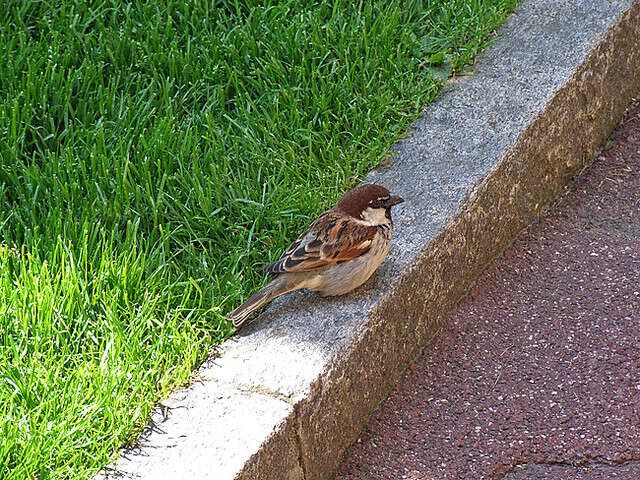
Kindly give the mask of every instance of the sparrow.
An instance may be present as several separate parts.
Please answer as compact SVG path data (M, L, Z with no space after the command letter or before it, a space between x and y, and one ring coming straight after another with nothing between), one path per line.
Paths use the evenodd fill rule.
M303 288L318 292L323 296L343 295L358 287L368 280L387 255L392 238L393 226L390 208L404 201L400 196L392 196L386 187L373 184L362 184L345 193L335 206L321 215L288 247L277 261L266 266L263 270L273 275L273 280L226 317L237 327L241 326L245 320L264 305L280 295Z

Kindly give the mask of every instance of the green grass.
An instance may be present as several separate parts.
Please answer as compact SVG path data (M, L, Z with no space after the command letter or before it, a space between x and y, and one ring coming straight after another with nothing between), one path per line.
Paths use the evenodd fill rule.
M233 332L223 316L266 280L259 268L276 257L300 229L381 160L392 143L441 88L438 76L450 64L457 72L477 55L517 0L489 0L333 2L281 1L255 6L251 2L151 1L7 0L0 11L0 479L88 478L140 429L156 399L184 381L212 347Z

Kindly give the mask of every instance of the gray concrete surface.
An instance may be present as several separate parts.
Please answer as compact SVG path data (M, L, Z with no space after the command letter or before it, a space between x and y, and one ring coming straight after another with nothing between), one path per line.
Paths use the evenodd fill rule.
M186 392L178 391L167 402L177 402L185 410L170 409L168 419L140 441L140 448L119 458L113 467L125 478L258 479L326 479L332 477L347 446L354 441L367 419L403 371L437 331L447 311L468 290L483 267L544 209L573 172L582 166L614 126L632 95L640 89L637 72L640 68L640 3L629 0L525 0L499 31L501 37L479 58L474 75L454 83L412 128L409 135L395 146L392 167L372 172L365 181L380 183L407 200L394 212L395 236L389 256L368 284L343 297L325 300L313 294L296 293L277 300L255 321L227 343L197 372L202 387L189 387L185 394L194 400L180 401ZM236 407L243 394L256 400L255 406ZM222 385L234 392L217 399L212 393ZM245 431L257 424L263 443ZM243 453L235 451L244 442L236 425L248 439ZM197 396L196 388L203 388L212 394ZM209 410L220 413L199 416Z
M335 480L569 480L640 480L640 240L640 99L633 104L592 164L576 175L549 209L484 270L466 296L448 313L442 329L416 361L409 366L344 457Z
M286 463L288 458L296 459L298 450L294 429L287 426L287 420L293 413L293 406L271 396L241 390L229 385L197 378L190 386L175 393L155 410L145 431L139 440L140 446L124 453L116 465L135 465L135 469L106 469L99 478L147 478L152 479L233 478L262 446L266 438L277 451L277 462L268 462L279 465L270 467L279 479L286 480L291 473L293 478L301 478L297 473L297 462ZM269 448L261 453L262 457L269 457ZM278 432L274 432L274 425L278 426ZM258 475L252 478L262 478Z

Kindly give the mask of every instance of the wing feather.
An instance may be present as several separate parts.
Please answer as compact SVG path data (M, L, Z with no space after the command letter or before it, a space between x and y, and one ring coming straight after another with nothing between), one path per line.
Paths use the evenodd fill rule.
M280 258L275 262L266 266L264 270L271 273L297 272L308 271L343 262L356 258L369 250L377 230L375 226L363 225L348 217L336 213L330 210L321 216L287 248Z

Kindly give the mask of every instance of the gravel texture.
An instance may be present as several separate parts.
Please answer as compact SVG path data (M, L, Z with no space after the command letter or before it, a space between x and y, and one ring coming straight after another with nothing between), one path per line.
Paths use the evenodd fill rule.
M636 102L589 169L581 172L545 216L522 233L512 246L483 273L467 296L453 309L440 333L403 377L363 431L360 439L347 452L335 480L400 479L577 479L640 478L640 240L640 106Z

